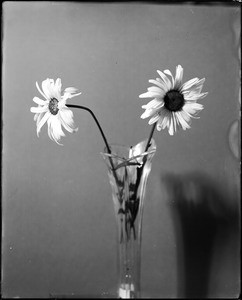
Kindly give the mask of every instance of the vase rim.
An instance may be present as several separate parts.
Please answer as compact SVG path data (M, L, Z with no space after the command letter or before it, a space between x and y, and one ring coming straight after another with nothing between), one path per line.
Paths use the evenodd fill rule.
M132 159L140 157L151 154L155 152L156 152L156 145L154 140L152 137L151 143L153 144L153 148L147 151L139 153L139 154L129 157L127 157L127 160L132 160ZM134 148L138 145L142 143L146 142L146 140L144 140L133 146L123 145L125 144L111 143L110 145L111 149L114 147L116 147L116 149L124 149L128 151L130 151L130 149ZM100 154L105 156L112 157L117 157L118 159L119 155L118 154L114 152L108 153L107 150L107 146L106 148L105 146L104 151L100 152Z
M141 157L154 153L156 150L157 149L152 149L154 150L147 151L135 156L133 156L129 158L127 158L127 160L131 160ZM105 152L100 152L101 154L102 155L110 157L122 158L124 158L116 154L110 153L112 154Z

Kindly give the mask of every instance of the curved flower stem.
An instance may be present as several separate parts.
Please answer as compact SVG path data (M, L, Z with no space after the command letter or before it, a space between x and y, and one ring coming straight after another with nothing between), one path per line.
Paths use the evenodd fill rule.
M67 104L66 106L69 107L77 108L82 109L87 111L91 114L97 125L99 129L105 144L107 149L108 153L111 154L111 151L106 138L102 129L99 122L98 121L95 115L92 111L92 110L87 107L78 105Z
M67 107L71 107L85 110L89 112L92 116L96 123L99 129L105 144L107 149L108 153L111 154L111 150L108 143L104 133L102 129L100 124L95 115L92 111L92 110L87 107L79 105L66 104ZM116 174L112 159L109 156L109 159L113 172L115 179L118 185L118 181L117 174Z

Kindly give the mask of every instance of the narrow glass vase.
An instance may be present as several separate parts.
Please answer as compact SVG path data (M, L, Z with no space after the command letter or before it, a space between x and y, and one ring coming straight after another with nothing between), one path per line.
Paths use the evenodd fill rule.
M142 223L144 200L148 175L151 170L151 161L156 151L156 147L154 139L152 139L147 151L145 151L147 140L143 141L132 147L117 145L110 145L111 153L107 153L107 148L102 155L108 167L108 175L112 190L112 195L117 226L117 263L118 277L117 298L141 298L140 290L141 249L142 227Z

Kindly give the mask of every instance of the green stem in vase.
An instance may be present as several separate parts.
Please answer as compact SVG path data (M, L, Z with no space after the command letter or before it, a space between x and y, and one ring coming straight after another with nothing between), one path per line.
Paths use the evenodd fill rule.
M147 156L146 155L143 159L143 163L141 167L139 168L137 168L137 178L134 190L134 199L139 202L139 198L137 196L138 186L139 186L142 174L144 165L145 165L147 158ZM156 123L154 123L151 129L144 152L147 152L149 147L152 144L150 143L154 133L154 131L156 127ZM138 212L139 205L138 203L137 209L135 211L132 215L132 222L133 226ZM135 236L135 228L133 227L134 233Z

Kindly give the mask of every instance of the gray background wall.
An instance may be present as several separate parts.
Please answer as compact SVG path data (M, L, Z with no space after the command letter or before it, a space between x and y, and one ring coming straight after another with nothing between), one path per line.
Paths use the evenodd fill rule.
M156 77L156 70L170 69L174 73L176 64L184 66L184 81L194 77L207 78L203 89L210 94L201 101L205 107L198 120L193 120L191 130L179 132L171 138L166 131L155 132L157 149L148 183L143 222L142 263L142 281L143 295L147 297L175 297L187 295L195 285L197 292L216 297L231 297L239 294L239 241L238 237L239 199L239 163L236 132L229 137L230 126L239 119L239 52L238 45L240 16L238 6L166 5L139 3L121 3L5 2L3 6L3 107L2 220L2 295L6 297L47 297L51 294L64 295L110 295L115 291L116 277L115 221L106 167L100 154L104 146L96 126L87 112L74 110L75 123L79 131L62 139L64 147L59 146L48 138L46 124L38 138L30 107L35 106L32 100L34 96L40 96L34 84L48 78L61 78L63 87L75 86L82 91L82 95L68 103L86 105L95 112L110 142L133 145L148 137L150 129L146 120L141 120L141 105L148 101L137 97L148 88L148 79ZM228 143L234 138L235 156Z

